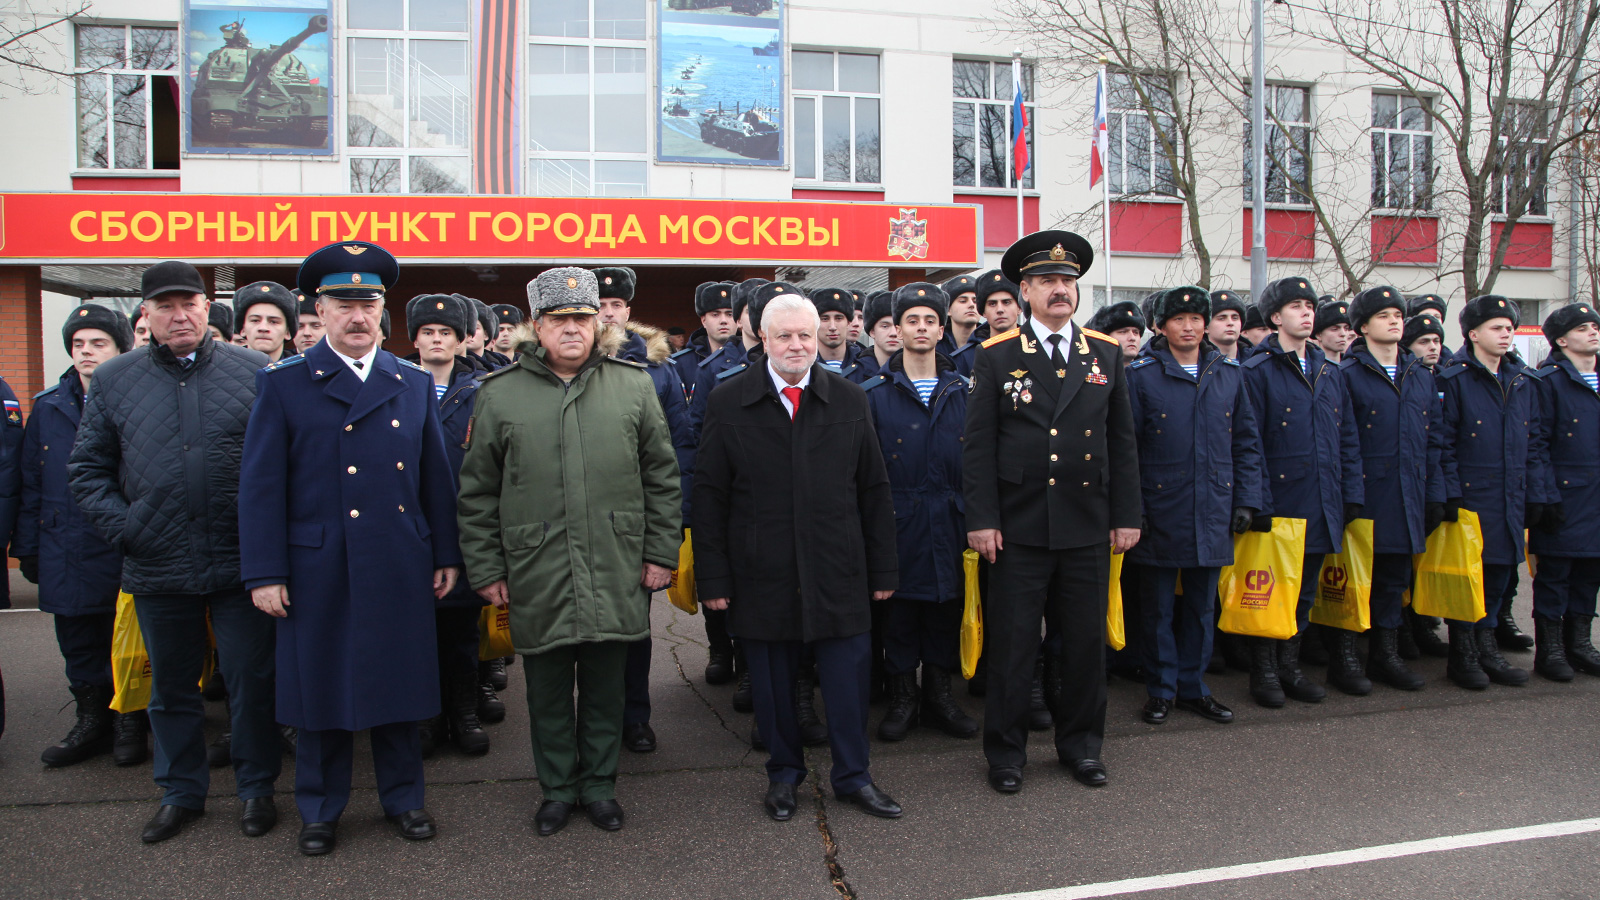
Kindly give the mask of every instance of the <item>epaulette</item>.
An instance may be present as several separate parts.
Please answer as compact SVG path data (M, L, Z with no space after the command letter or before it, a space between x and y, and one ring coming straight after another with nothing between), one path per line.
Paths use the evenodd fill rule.
M426 369L418 364L397 356L396 361L401 364L423 373L428 374Z
M520 370L522 366L516 365L511 365L489 372L479 374L475 376L478 383L482 384L493 378L503 375L509 372Z
M994 336L982 342L981 347L988 348L999 343L1018 337L1020 334L1020 328L1014 328L999 335Z
M1536 370L1533 374L1537 377L1543 378L1549 375L1560 371L1560 367L1553 364Z
M882 385L890 382L891 380L887 375L879 374L871 377L861 384L863 391L870 391Z
M694 347L686 347L669 355L669 358L676 359L694 351Z
M59 383L48 388L33 395L33 400L37 400L51 394L61 388Z
M1231 357L1223 357L1221 362L1226 365L1231 365L1237 367L1242 367L1243 363L1236 359Z
M965 387L970 391L972 380L970 377L956 373L962 384Z
M1081 328L1082 333L1087 335L1115 345L1120 344L1117 340L1103 333L1086 328Z
M297 355L282 360L276 363L264 367L263 371L268 372L272 372L305 363L307 361L305 356L301 355Z
M1241 364L1247 368L1256 368L1266 364L1272 359L1275 358L1275 354L1268 352L1260 352L1253 355Z
M649 369L646 364L635 361L613 356L608 356L604 358L608 361L622 364L642 370Z
M1468 369L1466 364L1457 362L1436 373L1436 378L1445 378L1452 379Z
M720 381L745 370L749 365L745 363L741 363L715 375L716 379Z
M1357 360L1353 357L1346 357L1336 364L1338 369L1346 369L1352 365L1357 364Z
M1158 362L1154 357L1144 356L1136 359L1127 365L1130 370L1144 367Z

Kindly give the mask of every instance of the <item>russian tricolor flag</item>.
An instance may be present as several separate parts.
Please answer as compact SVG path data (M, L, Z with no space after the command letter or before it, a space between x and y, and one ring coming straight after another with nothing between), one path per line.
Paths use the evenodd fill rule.
M1014 176L1020 186L1024 174L1031 166L1027 143L1028 123L1024 100L1020 66L1014 65L1013 70L1014 81L1013 90L1014 101L1012 113L1012 134L1014 169Z
M1097 83L1093 129L1094 133L1090 159L1091 188L1095 186L1105 174L1105 161L1108 155L1108 136L1105 74L1103 70L1097 77Z

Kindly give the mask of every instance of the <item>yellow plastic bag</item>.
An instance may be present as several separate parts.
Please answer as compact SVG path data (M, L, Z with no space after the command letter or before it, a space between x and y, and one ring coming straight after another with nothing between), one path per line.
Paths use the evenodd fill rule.
M1114 650L1122 650L1126 645L1121 577L1124 555L1113 552L1110 558L1107 611L1105 625L1105 643Z
M691 615L696 614L698 610L697 595L693 564L693 554L690 531L686 529L679 553L678 566L673 572L671 581L666 589L669 601L676 607Z
M1484 542L1477 513L1462 509L1457 522L1443 522L1427 539L1426 548L1415 574L1412 608L1416 614L1474 623L1485 616L1482 555Z
M963 552L963 561L965 588L964 608L960 633L960 649L962 672L964 679L971 679L976 671L976 666L981 656L983 644L983 628L979 571L980 557L976 551L968 549Z
M1234 564L1223 568L1218 582L1222 606L1218 627L1225 632L1248 636L1281 639L1291 639L1297 631L1296 610L1300 587L1306 520L1274 517L1272 532L1248 532L1234 537Z
M152 675L151 666L135 611L133 598L128 592L119 592L114 621L112 660L114 695L110 705L113 710L124 714L146 709L151 697Z
M1312 623L1360 633L1371 628L1370 607L1374 545L1374 520L1357 518L1345 529L1341 553L1325 555L1310 616Z
M480 636L479 660L489 660L509 656L515 653L509 628L509 607L503 609L490 605L482 607L479 626Z

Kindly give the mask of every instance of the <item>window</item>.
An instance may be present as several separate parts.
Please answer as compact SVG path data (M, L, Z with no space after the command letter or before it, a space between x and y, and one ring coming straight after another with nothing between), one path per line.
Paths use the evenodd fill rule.
M795 50L791 55L795 178L831 182L880 183L880 78L879 57L872 55Z
M953 64L953 152L953 183L958 186L989 188L1014 188L1011 132L1012 78L1010 63L956 60ZM1022 75L1028 130L1025 138L1032 167L1025 173L1023 188L1034 188L1038 160L1034 138L1035 110L1032 65L1022 65Z
M1432 123L1428 116L1427 101L1413 96L1376 93L1372 95L1372 207L1424 210L1431 209L1432 155Z
M1310 93L1308 88L1282 85L1267 85L1265 99L1265 203L1310 205ZM1245 124L1244 185L1245 202L1253 202L1253 150L1250 124L1247 117Z
M346 135L350 191L358 193L466 193L471 185L471 165L469 157L472 123L468 11L465 0L351 0L346 6L347 24Z
M526 191L535 196L643 196L647 187L650 105L645 0L529 0L528 103L524 124L530 156Z
M83 169L179 169L180 121L175 68L178 56L176 29L126 26L79 26L76 31L76 86L78 117L78 166Z
M1548 110L1541 105L1527 102L1508 102L1501 117L1499 142L1500 158L1496 166L1491 186L1490 207L1494 214L1506 214L1508 196L1513 207L1521 199L1527 200L1524 214L1532 216L1548 216L1546 178L1547 174Z
M1114 195L1136 194L1175 195L1173 173L1168 156L1162 149L1162 139L1173 143L1177 138L1173 113L1176 105L1166 76L1123 73L1111 73L1109 77L1107 118L1109 191Z
M1135 288L1113 288L1111 295L1111 303L1131 302L1138 305L1151 294L1154 289ZM1091 301L1091 308L1095 310L1101 309L1108 305L1105 286L1101 284L1088 285Z

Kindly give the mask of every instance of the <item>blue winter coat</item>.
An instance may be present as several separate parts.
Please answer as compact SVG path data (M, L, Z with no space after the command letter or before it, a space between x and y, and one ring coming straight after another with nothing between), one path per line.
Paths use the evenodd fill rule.
M1261 432L1267 482L1271 488L1270 516L1307 519L1306 554L1336 553L1342 546L1343 504L1364 504L1360 448L1345 382L1337 366L1314 344L1306 344L1306 369L1303 373L1296 357L1283 351L1276 334L1269 336L1243 364L1248 389Z
M1127 367L1129 395L1137 439L1144 527L1140 540L1127 557L1133 563L1163 567L1219 567L1233 563L1231 516L1233 508L1263 509L1263 476L1260 432L1246 388L1242 364L1213 350L1201 354L1198 379L1186 373L1163 343L1150 347Z
M35 396L32 414L25 427L21 453L21 507L10 555L38 557L40 610L61 615L84 615L114 612L121 581L122 557L82 513L72 495L68 481L67 463L82 415L84 393L77 369L69 369L55 386Z
M1493 375L1468 351L1456 355L1437 377L1444 395L1440 436L1447 498L1460 498L1463 507L1479 514L1484 540L1484 563L1513 566L1523 561L1525 504L1551 502L1559 498L1547 494L1549 456L1534 373L1506 357L1500 363L1500 378Z
M709 397L719 382L719 377L731 370L740 369L746 362L747 352L740 336L735 334L733 339L723 345L720 349L702 359L696 368L696 374L690 394L689 415L692 441L698 446L703 422Z
M911 380L904 374L901 354L894 355L886 368L863 384L888 474L893 498L899 566L898 598L938 602L963 598L965 586L962 553L967 548L962 489L962 452L968 382L945 356L938 356L938 381L927 405L923 404Z
M438 414L454 484L459 492L459 473L464 460L479 382L471 365L457 361L445 393L438 401ZM487 604L470 586L469 575L463 571L454 590L436 603L440 607L479 607Z
M947 328L938 348L939 352L948 357L954 365L957 372L964 377L970 377L976 358L976 348L990 336L987 324L980 324L969 337L966 343L959 347L955 346L953 332Z
M686 522L689 518L694 456L698 442L690 421L688 398L677 368L670 360L670 346L664 333L650 326L630 323L623 344L616 354L619 358L640 364L650 376L667 422L680 472L680 486L683 494L682 515Z
M1542 421L1547 440L1549 458L1547 496L1559 497L1566 521L1554 535L1533 528L1529 533L1530 553L1563 557L1600 557L1600 395L1586 384L1571 362L1558 349L1536 373Z
M461 566L456 513L456 485L440 422L432 376L380 349L365 383L323 341L289 363L265 368L257 374L257 399L246 431L239 489L242 576L247 587L287 584L289 617L277 620L277 717L281 723L309 729L359 730L382 724L423 720L438 715L440 704L432 581L435 569Z
M1351 400L1351 408L1360 442L1366 501L1362 517L1374 520L1374 549L1376 553L1417 554L1423 553L1427 536L1424 519L1425 504L1446 501L1440 457L1442 445L1436 423L1439 407L1434 376L1417 357L1401 349L1394 381L1367 349L1364 339L1357 340L1340 364Z
M681 350L671 353L669 358L678 371L681 382L685 389L686 395L692 392L699 363L711 354L706 329L702 327L696 330L689 336L686 346Z

